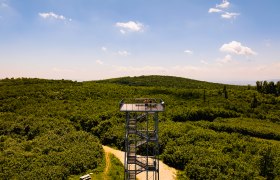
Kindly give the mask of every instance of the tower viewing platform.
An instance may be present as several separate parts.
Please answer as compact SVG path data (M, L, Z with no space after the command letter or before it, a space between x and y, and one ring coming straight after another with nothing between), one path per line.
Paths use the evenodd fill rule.
M164 101L162 99L148 98L136 98L134 99L125 99L121 100L119 104L120 106L120 111L123 112L160 112L164 111L165 107Z

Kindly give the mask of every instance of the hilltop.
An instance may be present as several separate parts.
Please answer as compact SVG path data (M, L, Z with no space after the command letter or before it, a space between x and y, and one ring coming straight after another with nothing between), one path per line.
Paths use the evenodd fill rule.
M111 83L123 85L136 86L156 87L177 88L184 88L201 89L212 88L212 89L216 88L220 88L227 84L222 84L203 81L195 80L181 77L167 76L151 75L149 76L128 77L126 77L116 78L104 80L97 81L95 82L102 83ZM241 86L233 85L229 85L228 86L235 87L239 87Z

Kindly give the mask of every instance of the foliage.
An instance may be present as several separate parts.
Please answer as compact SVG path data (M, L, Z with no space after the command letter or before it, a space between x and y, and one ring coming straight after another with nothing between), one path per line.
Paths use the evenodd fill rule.
M261 93L268 94L273 94L279 96L280 94L280 81L279 81L275 84L272 80L271 82L263 81L257 81L256 83L257 91Z
M178 109L178 111L173 114L172 120L175 121L192 121L205 120L212 121L218 117L226 118L235 117L239 117L240 115L234 111L217 108L211 108L208 107L204 108L194 108L188 109L186 108Z
M33 79L21 79L9 80L5 79L1 84L0 123L0 147L1 151L0 160L1 168L0 179L65 179L72 174L79 174L91 169L98 167L103 157L103 152L101 144L97 138L84 131L77 131L72 124L67 118L68 105L61 108L60 103L66 104L66 97L58 90L62 87L77 85L79 84L71 81L56 81Z
M115 180L123 180L124 178L124 169L123 165L120 161L120 160L115 157L114 155L110 154L111 166L111 168L109 170L109 175L110 179Z
M214 130L220 132L235 133L239 133L244 135L248 135L252 137L254 137L271 140L276 140L280 141L280 125L270 122L264 120L260 120L247 118L236 118L226 119L218 118L213 122L207 122L203 121L192 123L194 124L201 127Z
M148 76L130 77L126 77L110 79L106 80L98 81L98 83L112 83L125 85L134 86L156 87L177 88L200 89L201 89L205 88L210 89L222 88L224 85L216 83L211 83L203 81L194 80L185 78L168 76L158 76L154 75L152 76ZM240 87L234 86L230 86L234 88L238 88Z
M100 179L117 180L123 180L124 178L124 169L123 165L120 161L120 160L116 158L113 154L109 154L110 163L110 167L108 170L107 174L105 176L105 170L106 166L105 159L102 161L104 161L102 165L93 171L90 176L91 176L92 179ZM78 178L79 177L75 178L78 179ZM72 179L74 180L74 178Z
M118 111L118 102L123 98L134 98L145 97L162 98L166 105L166 111L159 114L159 133L160 157L169 165L181 170L180 179L277 179L280 175L280 154L279 149L280 131L280 98L266 90L260 91L260 86L254 87L228 85L205 82L182 78L165 76L140 76L119 78L100 81L78 82L63 80L51 80L20 78L0 80L0 162L1 166L0 179L54 179L66 179L74 175L79 175L92 170L97 170L103 167L104 153L100 144L113 146L124 150L124 130L125 114ZM268 87L272 87L272 83L261 83ZM112 176L118 175L112 171ZM277 93L278 82L275 86Z
M279 177L279 170L273 168L279 164L279 144L275 145L268 142L261 142L252 138L236 134L221 133L205 129L198 128L192 130L173 141L171 141L167 144L162 156L164 161L168 164L182 170L181 178L186 177L193 179L247 179L265 177ZM266 152L268 148L272 152Z
M57 131L51 131L40 137L36 137L34 140L28 141L17 142L17 140L7 137L1 138L6 139L1 142L3 150L1 154L1 161L3 173L1 179L9 179L13 178L20 179L34 179L41 177L44 179L53 179L51 178L67 179L67 176L71 174L79 174L84 172L88 169L95 169L99 164L103 155L102 148L97 139L85 132L72 132L62 135Z

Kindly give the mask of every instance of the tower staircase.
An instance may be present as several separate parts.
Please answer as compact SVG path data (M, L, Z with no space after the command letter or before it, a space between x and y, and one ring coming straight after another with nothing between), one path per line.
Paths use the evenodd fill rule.
M145 144L148 142L154 142L157 140L154 133L144 130L138 130L137 127L137 122L140 122L147 118L147 115L148 114L144 113L134 118L129 119L128 124L128 135L133 135L134 139L129 141L129 147L127 153L127 164L134 165L134 169L130 170L129 171L129 179L135 180L136 179L136 175L144 171L151 171L156 169L156 164L152 162L153 163L149 163L149 161L145 158L141 157L137 157L136 153L136 149Z

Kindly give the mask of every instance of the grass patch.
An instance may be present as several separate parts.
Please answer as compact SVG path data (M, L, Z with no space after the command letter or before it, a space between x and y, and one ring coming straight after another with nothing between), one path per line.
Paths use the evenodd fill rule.
M108 175L110 180L123 180L124 178L124 167L122 163L121 163L119 159L117 159L114 155L110 154L110 156L111 166L109 170L109 174Z
M87 171L87 173L81 175L71 176L70 175L69 180L79 180L80 176L82 176L86 174L93 173L91 174L90 174L92 179L95 180L123 180L124 178L124 169L123 165L114 155L110 153L109 156L110 162L110 166L109 170L107 174L105 174L105 173L106 164L105 155L102 163L102 165L97 168L96 169Z

